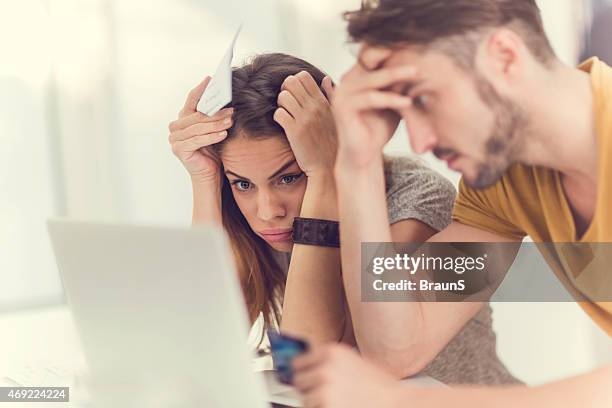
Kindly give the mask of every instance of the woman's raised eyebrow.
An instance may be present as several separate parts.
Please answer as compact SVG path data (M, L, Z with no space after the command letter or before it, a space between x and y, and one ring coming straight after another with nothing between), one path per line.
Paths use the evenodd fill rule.
M273 179L279 175L294 164L296 163L296 159L292 159L286 163L279 168L275 173L268 178L268 180L269 180ZM227 175L231 175L239 179L250 182L250 179L246 177L238 175L232 171L226 169L225 174Z
M239 175L231 171L227 170L225 172L226 175L232 175L237 178L242 180L250 182L251 181L247 178Z
M290 167L294 164L296 163L296 159L292 159L286 163L282 166L272 175L267 179L270 180L276 177L286 170L286 169Z

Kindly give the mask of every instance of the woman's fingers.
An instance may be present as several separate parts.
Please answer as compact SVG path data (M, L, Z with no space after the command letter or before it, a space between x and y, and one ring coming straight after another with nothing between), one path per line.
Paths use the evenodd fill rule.
M198 123L202 123L215 122L226 118L227 117L231 118L233 113L233 108L227 108L221 110L212 116L208 116L200 112L195 112L188 115L180 118L174 121L169 124L169 128L170 132L184 129L190 126Z
M196 112L197 105L204 91L210 82L211 78L209 75L203 81L190 91L188 95L183 108L179 114L179 116L185 116L190 114Z
M274 112L273 117L274 121L278 123L286 131L290 131L295 120L284 108L280 107Z
M298 102L301 107L305 107L311 97L300 80L296 75L291 75L286 78L281 86L281 92L286 91L293 95L293 96Z
M232 121L231 117L227 117L213 122L196 123L186 128L177 130L171 133L169 137L169 142L183 141L193 137L203 135L220 132L229 129L232 125Z
M302 106L295 97L293 92L291 92L287 89L280 91L278 98L277 97L278 106L284 108L294 119L298 115L302 108Z
M297 100L301 107L306 107L312 104L313 100L320 102L325 100L325 96L314 79L311 74L306 71L302 71L297 74L287 77L283 83L281 90L289 91Z
M186 140L174 142L172 147L175 154L179 156L183 153L192 153L200 149L220 142L227 137L227 131L223 131L214 133L196 136Z
M227 131L223 131L215 133L202 135L191 138L182 142L186 148L192 151L195 151L200 149L217 143L223 140L227 137Z
M306 71L301 71L295 76L300 82L306 91L308 95L312 98L321 98L323 95L318 85L312 76Z
M329 76L327 76L323 78L321 86L323 90L328 101L329 102L331 103L333 96L335 91L333 82Z

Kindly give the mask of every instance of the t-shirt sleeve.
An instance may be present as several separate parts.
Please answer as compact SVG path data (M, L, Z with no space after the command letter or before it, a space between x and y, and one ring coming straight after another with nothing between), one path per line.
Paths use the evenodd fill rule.
M462 179L459 184L459 191L455 202L452 216L452 220L496 234L512 239L521 240L526 236L525 232L512 223L504 214L500 205L500 190L503 186L501 181L497 184L487 189L481 190L476 190L467 186Z
M449 224L456 192L451 182L438 173L423 165L407 159L395 159L389 165L387 171L387 200L390 225L404 220L415 219L438 231L442 230Z

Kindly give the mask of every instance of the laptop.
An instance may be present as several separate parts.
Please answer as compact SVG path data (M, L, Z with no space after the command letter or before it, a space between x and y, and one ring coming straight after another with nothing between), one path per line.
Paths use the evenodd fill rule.
M186 228L97 223L66 220L49 220L48 227L65 293L87 362L87 382L94 406L135 407L139 406L172 407L266 408L273 402L300 407L298 394L293 390L275 384L272 373L258 374L252 370L253 354L246 342L249 323L238 280L230 254L229 245L222 230L213 226Z

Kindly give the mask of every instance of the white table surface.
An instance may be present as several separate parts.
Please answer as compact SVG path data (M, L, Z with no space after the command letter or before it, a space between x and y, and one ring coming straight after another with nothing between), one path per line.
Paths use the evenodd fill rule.
M72 372L84 372L85 361L72 317L69 310L66 306L55 306L0 314L0 386L15 385L6 381L5 377L21 370L25 367L59 367ZM403 382L421 386L441 386L439 382L429 377L420 376ZM258 359L253 366L255 371L272 368L270 360ZM60 403L52 403L52 407L58 408L71 405ZM32 403L33 407L42 408L48 404L42 403ZM30 404L19 403L19 407L24 408Z

